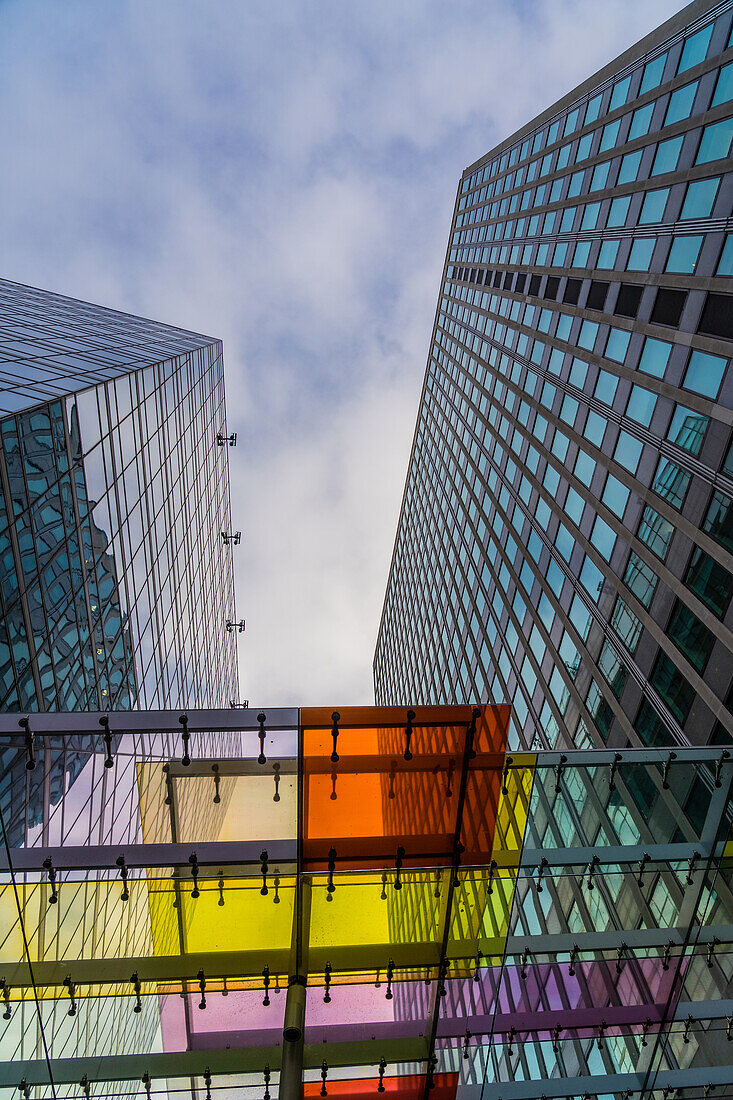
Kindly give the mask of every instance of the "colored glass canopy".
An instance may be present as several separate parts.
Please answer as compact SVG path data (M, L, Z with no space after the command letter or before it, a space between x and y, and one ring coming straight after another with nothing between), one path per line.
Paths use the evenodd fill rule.
M509 706L82 714L0 716L1 800L4 849L0 861L0 1096L244 1095L287 1094L279 1074L300 1026L298 1090L303 1096L367 1097L381 1090L407 1098L661 1095L666 1087L681 1096L723 1095L733 1076L733 843L730 837L733 764L725 749L508 752ZM305 1001L294 1033L291 1016L299 995Z

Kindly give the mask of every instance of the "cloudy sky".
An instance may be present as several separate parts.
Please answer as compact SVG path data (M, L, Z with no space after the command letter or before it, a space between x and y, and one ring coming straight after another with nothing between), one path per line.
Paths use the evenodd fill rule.
M354 0L0 0L0 273L9 278L219 336L224 342L230 427L240 434L231 469L234 522L244 533L236 558L239 615L248 621L240 646L242 696L257 705L371 703L371 664L457 183L464 167L682 6L673 0Z

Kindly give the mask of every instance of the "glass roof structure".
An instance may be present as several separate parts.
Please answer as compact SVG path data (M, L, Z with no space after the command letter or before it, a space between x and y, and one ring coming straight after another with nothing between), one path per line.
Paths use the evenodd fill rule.
M729 1096L733 1081L733 842L730 837L733 760L725 748L508 752L510 706L288 709L0 716L0 745L16 764L3 772L0 868L0 1097L364 1097L384 1092L413 1100L467 1098ZM63 774L63 797L46 801L42 820L25 820L31 792ZM83 762L73 777L58 762L71 750Z

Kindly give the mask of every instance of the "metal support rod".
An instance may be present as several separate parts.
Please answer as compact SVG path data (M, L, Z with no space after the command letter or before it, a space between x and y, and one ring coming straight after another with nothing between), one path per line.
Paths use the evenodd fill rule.
M282 1063L279 1088L279 1097L283 1100L300 1100L302 1092L305 1004L305 985L301 980L295 979L290 983L287 994L283 1032Z

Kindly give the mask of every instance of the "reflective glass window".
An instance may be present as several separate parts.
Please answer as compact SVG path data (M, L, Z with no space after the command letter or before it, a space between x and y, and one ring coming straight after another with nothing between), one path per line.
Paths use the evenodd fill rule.
M716 270L716 274L722 276L733 276L733 234L727 234Z
M709 421L707 417L702 414L678 405L675 411L666 436L671 442L695 455L699 454Z
M616 479L612 474L608 474L602 497L602 502L621 519L622 519L630 493L629 489Z
M667 126L679 121L690 117L699 82L695 81L678 89L671 94L663 125Z
M631 654L635 653L642 630L642 623L626 604L621 597L618 597L614 608L611 625Z
M666 559L667 554L674 531L673 525L653 509L647 506L643 512L637 532L637 537L648 546L651 551L662 560Z
M691 480L691 475L669 459L661 458L656 472L652 487L654 491L676 509L680 510L684 501L685 496Z
M653 102L637 109L633 114L628 137L629 141L648 133L654 108L654 102Z
M625 225L626 220L630 203L630 196L624 196L613 199L611 203L606 223L608 227L617 227Z
M636 554L631 552L624 576L624 581L643 606L648 609L651 603L658 580L656 573Z
M594 391L594 396L611 406L613 403L618 383L618 377L610 372L600 370ZM607 347L606 355L610 354ZM610 358L616 358L612 354Z
M577 455L574 468L574 473L579 480L589 487L596 467L596 463L594 459L585 452L581 450Z
M714 24L712 23L685 40L677 71L679 73L684 72L703 61L706 56L711 37Z
M651 171L649 176L654 176L675 171L677 167L679 157L684 139L682 134L678 136L659 143L655 155Z
M619 171L618 182L619 185L636 180L641 162L643 150L641 149L626 154L622 159Z
M606 162L595 166L592 173L591 180L589 188L589 192L600 190L606 187L610 168L610 162Z
M573 257L573 267L578 268L587 268L591 246L591 242L587 241L581 241L577 243Z
M650 90L658 86L662 82L662 78L668 54L666 52L651 61L645 66L640 88L639 96Z
M729 156L733 134L733 117L704 127L702 136L695 163L698 164L711 162L720 159L724 159Z
M638 367L639 370L658 378L663 378L672 348L671 343L647 337L644 344Z
M584 437L590 442L600 448L602 444L603 438L608 422L606 418L597 413L593 410L589 410L583 432Z
M596 228L600 207L600 203L592 203L585 206L580 228L583 230Z
M712 212L721 178L720 176L691 182L688 186L685 198L680 215L680 220L708 217Z
M712 100L711 107L730 101L733 97L733 63L729 63L721 68L718 78L714 95Z
M719 618L723 619L728 609L733 591L733 576L721 565L698 547L694 552L685 576L685 583Z
M598 665L604 677L610 686L615 696L620 699L628 674L627 670L611 645L605 642L599 655Z
M678 236L674 238L667 259L665 270L670 272L691 274L695 272L696 267L703 240L703 235Z
M726 495L716 490L713 494L703 525L705 531L729 550L733 552L733 501Z
M706 665L714 644L714 636L700 621L684 603L678 599L674 605L666 633L697 670L702 672Z
M691 391L713 399L717 396L727 364L727 359L709 354L696 349L692 352L684 378L683 387Z
M684 725L695 697L694 689L669 657L660 651L651 673L650 682L656 689L680 724Z
M598 515L595 520L591 533L590 541L596 548L606 561L610 561L616 541L616 535L612 528Z
M650 266L656 240L655 238L638 238L633 241L626 266L627 270L638 271L648 271Z
M602 242L599 254L597 267L601 269L613 269L615 265L620 244L620 240L611 240L609 239ZM588 249L591 247L588 243Z
M603 127L601 139L599 148L599 152L607 151L615 146L618 137L620 126L620 118L612 122L607 124Z
M599 116L603 93L600 93L589 101L585 112L584 125L596 120Z
M651 191L647 191L644 197L639 217L639 223L650 223L662 221L669 193L669 188L663 188Z
M630 341L631 333L627 331L614 328L610 328L604 356L622 364L624 362Z
M563 137L572 132L577 128L579 117L580 109L577 108L569 113L565 121L563 132Z
M619 435L614 451L613 457L617 462L633 474L636 473L643 448L643 443L622 429Z
M608 109L609 113L616 108L625 104L627 99L631 80L631 74L614 85Z
M634 385L627 404L626 415L646 427L649 426L657 401L657 396L642 386Z

